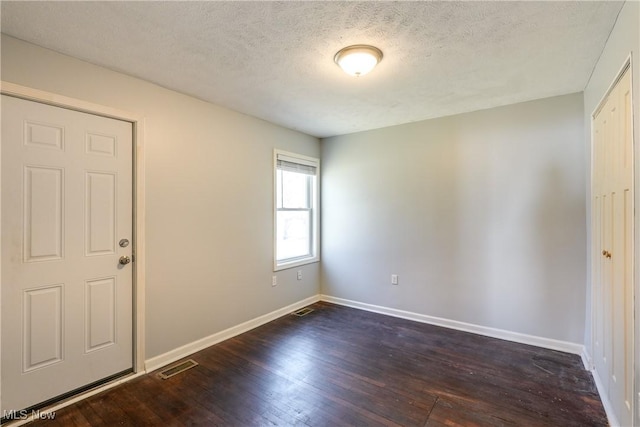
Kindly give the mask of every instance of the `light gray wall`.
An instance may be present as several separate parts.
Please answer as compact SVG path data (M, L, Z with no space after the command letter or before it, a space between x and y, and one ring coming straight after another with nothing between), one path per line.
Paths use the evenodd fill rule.
M632 94L634 117L635 183L635 205L636 209L635 224L635 240L636 260L635 281L635 309L636 313L635 338L635 349L636 353L635 362L636 370L635 377L636 393L640 392L640 267L638 263L640 251L640 216L638 212L640 208L640 54L640 1L627 1L620 12L617 21L584 92L585 144L587 156L586 182L590 183L591 145L591 116L610 87L628 56L632 55ZM590 251L587 249L588 265L585 343L589 352L591 352L592 341L591 314L591 266ZM590 189L588 186L588 197L586 202L587 216L588 241L590 246L590 222L591 216ZM636 410L636 425L640 425L640 418Z
M317 157L321 151L317 139L168 90L144 81L83 62L6 36L2 36L2 80L140 114L145 117L147 274L146 291L146 357L150 358L318 293L319 283L318 263L303 267L303 281L297 281L293 271L278 272L278 287L271 288L273 242L272 237L272 187L273 149L277 148Z
M525 103L322 140L322 292L331 296L484 326L581 344L584 336L585 278L585 156L582 93ZM399 274L399 286L390 285L390 274Z

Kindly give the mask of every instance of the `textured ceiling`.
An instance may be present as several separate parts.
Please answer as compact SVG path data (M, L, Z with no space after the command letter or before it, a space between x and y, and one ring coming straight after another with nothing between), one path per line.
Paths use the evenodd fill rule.
M574 92L583 90L623 4L618 2L276 2L1 2L1 28L3 33L191 95L213 103L319 137L349 133ZM345 45L372 44L384 51L384 59L374 71L360 79L346 75L333 63L333 55Z

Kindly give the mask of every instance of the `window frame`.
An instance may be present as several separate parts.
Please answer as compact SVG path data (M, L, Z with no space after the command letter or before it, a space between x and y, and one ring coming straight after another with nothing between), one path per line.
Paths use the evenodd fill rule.
M274 149L273 160L273 272L305 265L312 263L319 262L319 237L320 229L319 224L320 218L319 214L320 208L320 159L278 149ZM308 211L309 208L278 208L278 202L277 198L278 192L278 156L286 157L286 161L293 162L297 160L303 165L312 164L316 169L315 180L310 180L308 196L310 199L310 240L310 255L306 256L290 258L279 262L277 258L278 234L278 213L280 210L285 211Z

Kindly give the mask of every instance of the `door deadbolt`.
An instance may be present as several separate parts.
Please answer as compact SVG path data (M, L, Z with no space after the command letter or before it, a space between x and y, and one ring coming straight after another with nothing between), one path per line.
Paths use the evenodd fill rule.
M127 239L121 239L119 242L119 246L123 248L128 246L129 244L129 240Z
M119 260L119 262L121 265L125 265L130 263L131 262L131 258L128 256L121 256Z

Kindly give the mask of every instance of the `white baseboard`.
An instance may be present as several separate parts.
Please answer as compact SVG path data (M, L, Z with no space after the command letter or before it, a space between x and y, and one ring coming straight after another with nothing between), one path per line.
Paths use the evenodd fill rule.
M612 405L608 398L606 391L602 382L596 370L594 368L591 372L598 391L599 396L604 408L610 426L615 427L621 426L614 413Z
M320 300L350 307L420 322L453 329L524 344L581 355L584 350L584 345L509 331L505 330L476 325L458 321L421 314L397 309L380 306L349 300L326 295L320 295Z
M594 365L591 357L588 351L586 346L583 346L583 350L580 355L584 366L586 370L590 371L594 370Z
M319 295L315 295L274 311L250 320L217 333L213 334L160 355L146 360L145 363L145 368L147 372L153 371L208 347L243 333L276 319L292 312L298 309L314 303L320 300Z

